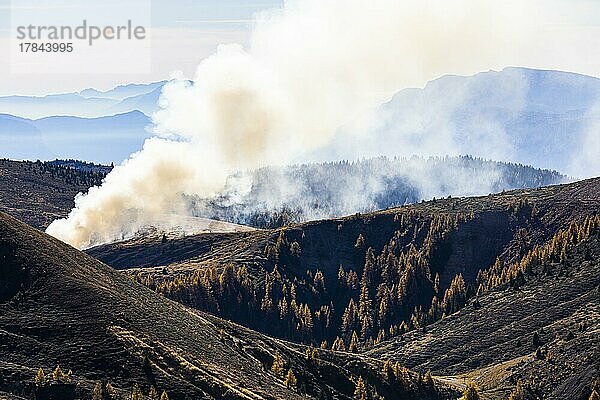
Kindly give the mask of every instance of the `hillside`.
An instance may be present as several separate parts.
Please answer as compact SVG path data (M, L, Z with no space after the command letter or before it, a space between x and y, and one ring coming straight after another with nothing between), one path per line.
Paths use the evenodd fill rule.
M171 301L131 281L124 275L72 248L0 212L0 393L11 393L9 398L28 397L35 391L39 399L49 394L59 399L88 398L94 387L108 390L111 399L121 398L137 384L145 395L153 385L160 391L165 390L171 399L279 399L322 398L351 399L360 376L371 399L376 391L389 399L440 399L455 395L438 382L435 389L407 371L396 381L381 373L381 362L355 355L306 348L270 338ZM48 374L58 363L67 375L50 378ZM38 378L36 387L33 378L41 367L48 378ZM284 374L291 369L295 379L284 381Z
M398 361L412 368L433 370L434 374L446 375L445 381L463 384L465 379L476 381L490 399L506 399L519 380L532 397L559 399L588 399L592 383L600 376L600 228L593 237L576 244L564 262L547 263L545 270L519 289L503 288L483 294L463 309L427 327L426 331L416 330L382 343L366 353L373 357Z
M581 311L590 307L589 299L598 284L598 275L592 264L580 262L581 249L573 245L571 236L590 243L587 257L597 261L593 234L598 228L588 219L600 214L600 178L570 184L470 198L445 198L378 212L294 225L281 229L222 235L199 235L164 241L146 238L92 248L88 253L119 269L125 269L134 279L177 301L227 318L266 333L299 342L319 344L336 350L369 351L381 359L401 360L424 372L428 367L440 374L462 373L504 360L499 352L506 340L516 342L520 334L523 347L513 354L524 355L536 350L525 346L526 338L535 330L563 319L552 331L579 321L584 314L598 324L597 314ZM496 290L521 288L544 293L532 306L527 300L520 303L509 297L495 305L483 321L492 321L484 330L473 324L473 335L490 335L473 343L477 356L462 352L471 327L465 322L449 329L448 348L444 332L434 338L428 334L423 336L421 349L408 356L411 348L404 340L407 334L420 338L416 331L447 324L479 293L493 293L481 298L481 304L503 295ZM574 259L568 268L551 267L578 284L573 289L570 280L542 279L539 265L565 264L570 257ZM491 334L512 321L530 320L535 322L512 333L508 328L507 339ZM579 372L565 370L565 379L546 371L557 383L568 385ZM587 341L580 354L589 361L591 347ZM506 315L513 302L521 307L514 315ZM549 309L547 318L537 321L537 314ZM578 391L590 383L587 378L576 385ZM564 359L569 354L555 351L557 357ZM446 353L453 345L456 353ZM430 360L431 353L440 356Z
M39 229L45 229L54 219L64 218L74 206L74 198L77 193L87 191L90 186L99 185L110 167L92 168L90 164L78 164L68 161L38 162L24 162L0 159L0 211L5 212Z
M223 221L214 231L237 230L235 226L226 227L226 222L262 228L277 227L310 219L337 216L419 201L424 198L454 195L484 193L514 188L535 187L564 182L567 178L559 173L515 164L488 161L466 157L397 159L375 158L353 162L304 164L285 168L269 167L243 174L232 175L222 194L215 198L203 199L189 196L189 210L196 218L179 217L179 225L164 218L162 229L176 224L180 227L193 226L193 229L178 229L186 232L212 230L207 226L213 223L200 218L209 218ZM74 205L73 199L77 193L87 191L90 186L99 184L112 167L72 160L57 160L39 163L13 161L5 159L0 161L0 210L8 213L39 229L45 229L52 220L65 217ZM252 183L250 192L245 193L235 183L249 178Z

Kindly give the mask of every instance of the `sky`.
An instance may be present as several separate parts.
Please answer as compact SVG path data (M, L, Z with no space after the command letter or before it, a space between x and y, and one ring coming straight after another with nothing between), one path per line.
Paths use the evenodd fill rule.
M15 32L11 24L11 7L23 7L25 3L34 17L51 14L61 14L65 12L64 0L0 0L0 95L22 94L45 94L80 90L89 87L106 90L120 84L134 82L148 82L168 79L174 71L182 71L185 76L192 77L200 61L216 51L218 44L237 43L246 44L255 14L261 10L282 7L282 0L138 0L151 11L151 64L147 71L138 72L130 71L122 73L85 73L85 70L75 74L46 74L42 72L34 74L15 74L9 67L11 44L9 38ZM121 11L121 21L125 18L135 19L136 15L129 11ZM31 2L44 3L39 12L30 7ZM103 8L110 1L102 1ZM88 19L97 21L97 15ZM119 59L114 59L113 63L118 63ZM81 0L83 4L89 0Z
M11 7L20 7L33 1L43 5L39 11L31 7L29 11L39 17L47 15L65 15L65 2L77 0L0 0L0 95L39 95L80 90L89 87L106 90L119 84L134 82L147 82L167 79L176 71L180 71L187 77L193 77L196 68L201 60L214 53L219 44L230 43L247 44L254 16L262 10L284 6L282 0L135 0L146 4L150 13L151 49L149 62L144 62L143 68L138 68L134 62L129 69L119 63L121 57L115 56L105 65L92 58L81 61L81 65L72 66L78 73L46 73L48 65L36 65L36 73L16 73L10 68L11 53L16 45L8 38L15 33L11 23ZM539 46L537 50L506 61L506 66L516 64L528 67L565 70L600 77L600 59L597 55L597 50L600 46L600 0L532 0L551 12L552 21L539 32ZM97 72L103 66L118 66L121 72ZM131 11L124 11L121 18L136 18ZM344 1L329 0L340 7L344 7ZM104 5L111 1L104 1L96 3ZM93 4L86 0L79 0L83 3Z

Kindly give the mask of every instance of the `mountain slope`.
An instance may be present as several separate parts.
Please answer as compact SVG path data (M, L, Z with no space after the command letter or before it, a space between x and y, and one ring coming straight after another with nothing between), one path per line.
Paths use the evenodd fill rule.
M505 400L520 381L529 399L548 398L587 399L600 371L600 177L565 185L514 191L477 198L442 199L369 214L300 224L277 230L223 235L196 235L177 240L135 240L92 248L88 252L118 268L132 268L128 273L138 281L182 303L223 316L268 333L306 343L323 341L335 349L352 349L382 361L390 360L423 372L430 370L442 381L463 389L467 380L475 380L483 390L485 399Z
M88 253L119 269L130 269L129 274L135 279L175 300L224 317L269 334L305 343L322 343L338 348L351 346L355 334L364 347L424 324L428 324L459 309L467 298L478 290L478 271L493 267L497 259L507 264L520 260L528 251L551 240L560 229L566 229L573 222L600 213L600 178L570 184L529 190L520 190L473 198L447 198L366 214L294 225L280 229L223 235L198 235L165 241L149 238L126 241L88 249ZM231 281L226 292L221 275ZM434 296L437 300L436 307L428 315Z
M64 218L74 206L74 198L78 193L87 191L91 185L99 185L110 167L86 164L78 166L76 162L60 161L46 162L14 161L0 158L0 211L5 212L21 220L38 229L44 229L54 220L58 218Z
M427 327L426 332L416 330L382 343L368 352L370 356L397 361L416 369L430 369L435 373L445 375L461 375L453 380L460 383L463 377L476 380L491 398L506 399L518 380L545 398L588 399L590 387L600 375L600 230L575 246L564 262L547 264L545 272L531 279L522 287L516 290L506 287L483 294L463 309Z
M198 398L240 399L351 398L357 376L364 376L369 390L375 390L389 398L441 398L447 391L415 386L393 385L381 376L379 363L348 354L317 351L306 358L304 348L269 338L203 313L195 312L156 294L88 256L0 212L0 339L0 391L26 396L33 391L33 377L38 368L51 369L57 364L74 372L76 398L88 398L95 382L107 379L120 397L137 383L146 394L151 384L168 392L171 399ZM281 354L285 369L292 368L297 379L297 385L284 385L283 378L270 370L277 353ZM60 399L72 398L66 388Z
M407 89L399 92L388 102L379 107L372 119L376 122L367 128L368 135L350 126L342 128L331 145L320 151L318 156L328 159L333 155L343 158L356 158L357 151L361 156L378 155L404 155L423 154L428 155L467 154L502 161L516 162L543 168L555 169L572 176L597 176L600 172L599 157L600 153L599 142L595 140L600 122L600 79L588 76L558 71L549 71L521 68L507 68L500 71L483 72L472 76L445 76L430 82L422 89Z
M450 196L473 196L513 189L545 186L566 182L568 178L555 171L543 170L519 164L497 162L468 156L392 158L378 157L348 161L303 164L281 167L271 166L234 174L228 177L224 188L219 195L209 198L192 197L188 208L197 215L263 228L279 227L290 223L348 215L358 212L368 212L431 199Z

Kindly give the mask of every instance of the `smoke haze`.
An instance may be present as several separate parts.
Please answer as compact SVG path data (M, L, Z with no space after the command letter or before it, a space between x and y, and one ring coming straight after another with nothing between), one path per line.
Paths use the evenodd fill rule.
M531 11L523 2L479 0L383 0L367 2L354 0L344 2L304 0L290 2L282 9L265 12L257 18L248 48L233 44L221 46L216 53L200 63L193 84L181 78L165 87L158 112L153 116L155 137L146 141L143 149L109 174L102 186L76 198L76 205L67 219L55 221L46 231L79 248L120 238L152 223L159 215L189 213L186 196L211 197L222 191L227 177L234 172L269 165L284 165L329 144L338 126L369 122L368 112L403 88L422 85L429 80L447 73L467 74L502 66L514 56L515 62L532 44L526 40L536 25L531 16L540 16L540 10ZM426 138L443 146L445 139L442 126L439 137Z

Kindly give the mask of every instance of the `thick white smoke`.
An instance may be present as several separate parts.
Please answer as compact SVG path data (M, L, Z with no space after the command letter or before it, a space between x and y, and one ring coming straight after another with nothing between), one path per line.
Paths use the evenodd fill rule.
M423 84L431 79L447 73L472 73L502 66L508 55L524 51L524 39L535 14L526 9L523 2L499 2L495 0L386 0L363 1L303 0L286 3L283 9L267 12L257 18L248 49L238 45L225 45L199 65L193 84L180 80L166 87L161 100L162 109L154 117L156 137L148 140L143 149L109 174L102 186L76 198L76 206L67 218L50 224L47 232L79 248L120 238L168 213L187 213L183 195L209 196L221 190L227 176L233 171L271 164L284 164L328 143L337 127L347 124L389 98L400 89Z

